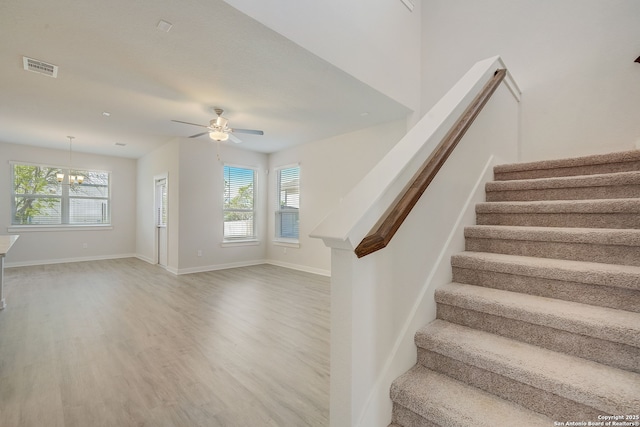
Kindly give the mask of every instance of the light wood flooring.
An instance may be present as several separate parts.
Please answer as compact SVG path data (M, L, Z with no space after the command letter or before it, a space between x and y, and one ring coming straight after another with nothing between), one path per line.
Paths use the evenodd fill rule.
M0 311L0 427L194 426L315 426L327 426L329 411L329 278L265 265L178 276L136 259L113 260L5 269L6 310Z

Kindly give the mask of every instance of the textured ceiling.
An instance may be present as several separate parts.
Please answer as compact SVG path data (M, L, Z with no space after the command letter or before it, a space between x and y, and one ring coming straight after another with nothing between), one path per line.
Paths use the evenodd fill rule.
M214 117L212 106L222 107L232 127L264 130L265 136L236 134L243 142L237 147L269 153L303 143L406 117L409 112L407 108L367 86L219 0L109 0L59 0L52 2L37 0L1 0L0 8L0 141L64 149L68 148L67 134L75 136L74 150L101 154L136 158L173 139L199 133L201 128L172 122L172 119L204 124ZM59 66L58 78L52 78L22 70L23 55ZM174 25L168 33L155 27L162 18ZM111 117L102 116L107 110Z

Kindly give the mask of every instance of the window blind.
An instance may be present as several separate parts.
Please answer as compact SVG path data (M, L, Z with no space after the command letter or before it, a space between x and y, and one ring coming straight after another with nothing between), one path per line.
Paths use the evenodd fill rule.
M277 170L277 191L279 200L275 218L276 224L276 239L290 239L297 240L299 237L299 220L300 198L300 167L292 167L282 168Z
M256 237L255 222L255 188L256 174L254 169L225 165L224 170L224 228L223 235L225 240L246 239L252 239Z

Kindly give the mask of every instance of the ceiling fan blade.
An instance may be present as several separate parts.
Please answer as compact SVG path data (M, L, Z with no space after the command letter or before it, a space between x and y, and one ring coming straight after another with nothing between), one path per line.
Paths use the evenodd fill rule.
M175 120L170 120L177 123L179 123L191 125L202 127L209 128L209 126L197 124L183 121Z
M243 142L239 138L230 133L229 134L229 140L233 141L232 142L237 144Z
M199 133L194 135L189 136L188 138L196 138L209 133L210 132L201 132L203 133Z
M241 133L260 135L264 135L264 132L260 130L243 129L233 128L229 130L232 132Z

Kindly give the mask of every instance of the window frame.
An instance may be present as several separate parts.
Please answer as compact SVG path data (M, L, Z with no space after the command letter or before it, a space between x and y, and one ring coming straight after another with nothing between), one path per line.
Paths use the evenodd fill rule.
M223 247L228 246L232 246L236 244L257 244L258 240L258 222L257 220L259 215L257 210L258 202L258 178L259 174L258 168L254 166L242 165L230 163L223 163L222 174L223 178L222 205L222 241ZM226 199L227 195L226 172L227 168L240 169L253 172L252 210L244 209L228 209ZM251 236L247 235L235 237L226 235L225 227L226 223L225 217L227 213L248 213L249 211L252 215L252 228L253 232Z
M110 171L92 169L80 167L57 166L48 164L14 161L10 161L9 175L10 173L9 185L11 186L10 193L11 201L10 205L11 211L11 225L7 228L9 232L16 231L22 232L37 231L100 230L112 229L112 172ZM50 195L44 194L29 194L34 198L47 198L59 200L60 219L60 223L42 224L30 224L16 223L16 197L25 197L20 193L16 193L15 182L15 166L41 167L64 173L66 179L70 172L83 174L94 173L107 174L107 194L105 197L85 196L75 196L70 193L68 184L57 183L61 187L59 193ZM105 216L108 221L99 223L71 223L71 205L74 200L102 200L106 201L106 211ZM84 183L79 185L86 185L86 179Z
M295 163L278 167L274 169L275 173L276 186L274 220L274 244L287 247L299 247L300 232L300 209L301 199L300 195L301 191L301 168L299 163ZM281 206L281 193L282 171L289 169L297 169L297 177L298 181L297 190L298 197L297 204L298 205L297 209L283 209ZM288 237L282 235L281 219L283 213L291 213L296 212L297 233L297 237Z

